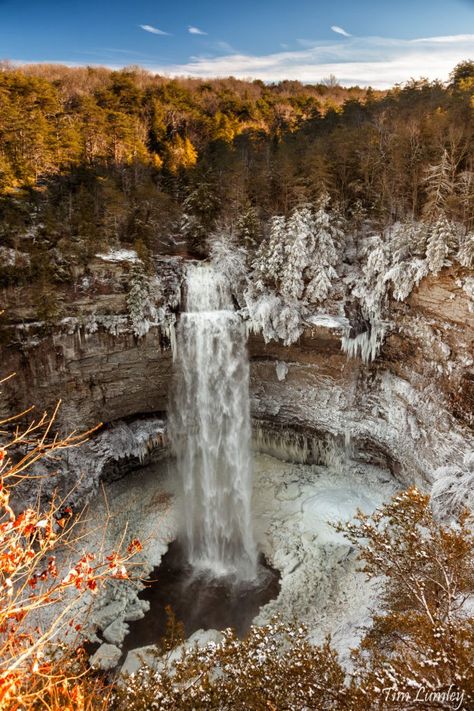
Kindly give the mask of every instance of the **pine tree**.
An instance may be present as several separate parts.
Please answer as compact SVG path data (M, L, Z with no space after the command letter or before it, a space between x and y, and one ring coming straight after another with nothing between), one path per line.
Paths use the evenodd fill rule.
M390 231L389 242L389 246L393 264L400 263L413 257L422 257L425 255L428 236L428 227L426 223L413 220L405 223L401 222L395 224Z
M324 301L327 297L331 289L332 279L337 276L336 272L333 267L318 263L320 264L313 264L311 268L311 280L306 289L306 294L308 302L313 303Z
M459 204L459 219L468 227L474 227L474 171L466 170L459 175L456 184L456 193Z
M333 279L337 276L334 268L339 259L343 234L336 216L327 211L329 196L325 195L321 198L316 213L307 205L295 209L287 222L283 217L272 217L269 237L259 250L253 264L254 278L259 289L265 284L272 286L284 299L299 300L305 297L311 303L322 301L327 297Z
M284 217L280 216L274 216L270 222L270 231L267 239L260 245L255 258L252 264L253 274L257 290L263 291L267 285L277 287L281 281L283 268L285 261L285 251L287 238L286 231L286 221Z
M363 295L364 308L366 317L372 320L380 319L385 295L385 291L384 278L388 267L386 246L378 235L374 241L373 247L369 252L366 263L363 268L364 279L365 283L365 291Z
M437 220L431 228L427 244L426 256L429 268L436 275L443 267L448 256L456 241L456 231L454 225L448 221L444 215L440 215Z
M454 192L455 184L453 161L446 150L444 150L440 163L431 166L426 170L425 181L427 195L427 199L424 208L424 214L428 219L433 220L442 212L445 213L448 207L449 201Z
M312 234L310 238L310 248L311 258L307 273L310 280L306 290L306 295L309 302L320 302L328 297L332 281L337 275L334 268L340 257L340 247L343 237L342 231L339 227L336 217L327 211L329 196L325 193L320 201L312 222Z
M215 188L213 184L205 179L201 179L198 183L196 187L192 189L184 200L182 206L183 211L179 223L179 236L188 243L192 249L204 249L206 242L214 227L215 221L219 206Z
M314 225L311 210L307 207L302 207L294 210L288 221L287 230L287 243L285 249L285 262L283 270L281 285L281 292L284 297L292 299L301 299L304 291L304 272L309 263L308 254L313 242Z
M391 281L393 284L393 295L396 300L403 301L409 296L414 286L417 286L421 280L428 274L429 270L426 260L418 258L414 258L409 260L397 263L386 273L384 280L386 282Z
M474 232L467 233L462 239L460 246L456 256L461 265L468 268L474 268Z
M147 333L149 329L150 321L156 317L156 310L151 298L150 282L141 263L137 262L132 267L129 284L129 291L126 298L129 315L135 335L140 337Z
M240 244L244 246L248 249L254 249L259 244L261 236L261 226L257 211L253 206L248 206L238 218L236 226L236 235Z

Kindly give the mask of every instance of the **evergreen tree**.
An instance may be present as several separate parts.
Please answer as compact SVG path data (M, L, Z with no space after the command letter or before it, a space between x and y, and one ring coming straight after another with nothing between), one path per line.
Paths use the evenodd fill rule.
M311 210L307 207L302 207L294 210L288 221L287 228L287 239L285 247L285 261L283 267L281 285L281 294L285 297L291 299L301 299L304 291L304 272L309 262L308 255L313 242L314 222Z
M454 225L448 221L444 215L440 215L430 230L429 237L427 243L426 256L429 268L435 275L439 272L445 264L446 260L456 241L456 231Z
M442 212L445 213L449 205L449 201L454 192L455 184L455 171L452 160L447 151L448 150L444 150L441 160L438 164L432 165L427 168L425 177L425 181L427 197L424 209L424 214L428 219L433 220Z
M474 172L469 170L465 170L458 176L456 184L457 197L459 202L459 210L458 219L460 219L468 229L474 227Z
M393 295L396 300L403 301L409 296L414 286L417 286L421 280L428 274L429 270L426 260L418 258L413 258L400 263L396 263L387 273L384 278L385 282L391 281L393 284Z
M219 207L218 202L219 198L214 187L210 181L203 179L200 180L195 188L191 190L184 200L182 207L183 211L181 217L179 225L179 234L182 239L186 241L192 250L204 250L206 242L213 230L217 213Z
M265 287L270 285L276 288L280 283L282 276L283 267L285 263L285 253L287 236L286 233L286 221L284 217L280 216L276 216L270 219L270 228L269 235L260 246L252 264L253 274L255 285L258 291L264 291Z
M365 260L362 267L363 280L355 284L353 290L353 294L359 298L361 305L364 318L375 328L381 322L386 294L386 288L385 279L388 269L387 246L379 235L375 235L369 239L369 243L364 249L361 257Z
M253 249L260 243L261 235L261 225L257 210L252 206L248 206L238 218L236 226L236 235L239 242L248 249Z
M151 299L151 293L150 282L140 261L136 262L132 268L129 281L129 290L126 298L128 311L132 326L133 331L138 338L148 332L149 328L150 322L156 318L156 309Z
M337 275L334 267L340 259L340 248L343 237L343 233L338 224L336 217L327 211L329 197L326 193L320 200L312 224L312 234L310 238L310 250L311 258L307 273L310 280L306 290L306 295L309 302L320 302L328 297L332 281Z
M468 268L474 268L474 232L470 232L465 235L462 239L460 245L457 255L457 258L461 265Z
M323 301L326 299L330 291L332 280L337 276L336 272L332 266L325 265L321 263L312 264L311 271L311 280L307 287L306 292L307 300L311 303L315 303Z
M397 223L390 229L389 240L389 246L393 264L397 264L409 260L414 257L425 257L428 234L428 227L426 223L412 220L408 222L401 222Z

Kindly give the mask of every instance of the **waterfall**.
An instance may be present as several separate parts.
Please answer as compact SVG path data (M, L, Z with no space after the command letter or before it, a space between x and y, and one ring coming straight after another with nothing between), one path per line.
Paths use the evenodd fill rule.
M177 353L174 369L174 383L170 414L170 434L183 487L185 542L189 561L194 568L208 571L215 576L230 575L242 580L251 580L256 577L257 559L251 521L252 464L250 449L249 371L245 329L239 315L234 312L230 291L225 277L206 264L188 266L187 273L186 311L181 314L177 332Z

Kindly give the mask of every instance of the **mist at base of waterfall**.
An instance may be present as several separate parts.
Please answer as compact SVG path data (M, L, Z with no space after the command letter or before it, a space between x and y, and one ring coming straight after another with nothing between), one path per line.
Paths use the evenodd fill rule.
M188 563L185 553L179 542L174 542L170 546L159 567L154 569L146 588L139 596L150 603L150 610L144 618L130 625L130 632L125 640L124 651L152 644L157 644L166 632L167 615L166 608L171 608L176 620L183 623L186 638L199 629L224 629L231 626L239 637L244 637L261 607L277 596L280 590L279 573L270 567L262 555L259 561L255 580L246 582L238 580L234 575L214 577L207 571L199 571Z

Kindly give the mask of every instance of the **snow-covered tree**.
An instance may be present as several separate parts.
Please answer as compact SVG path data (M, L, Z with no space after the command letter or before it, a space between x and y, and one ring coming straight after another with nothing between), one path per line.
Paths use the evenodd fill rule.
M205 240L207 234L198 216L190 212L184 211L179 221L178 231L181 238L188 241L201 240Z
M195 247L203 247L215 225L215 219L218 212L218 200L215 187L212 183L205 180L201 180L195 189L187 195L182 204L182 215L178 227L179 236L189 244Z
M259 249L252 265L255 284L260 291L266 285L270 285L287 300L305 300L311 303L323 301L327 296L336 273L334 268L339 260L343 234L336 216L327 210L329 198L326 193L320 199L316 211L306 205L296 208L287 221L281 216L272 218L270 225L270 233Z
M156 319L157 314L157 310L151 298L151 288L150 281L143 268L142 264L138 262L132 266L129 284L129 290L126 299L127 307L133 330L136 336L140 337L146 334L150 327L150 323Z
M303 310L296 305L291 303L283 303L281 308L278 312L275 322L278 337L283 341L284 345L290 345L298 340L304 330L303 321Z
M384 279L385 283L391 281L393 285L393 295L396 300L403 301L408 297L414 287L418 285L421 280L428 274L429 268L426 260L415 257L415 258L395 264L386 274Z
M465 235L460 241L460 245L457 254L457 259L462 266L469 268L474 268L474 232L470 232Z
M395 223L388 232L388 253L391 259L391 265L384 276L384 283L392 282L393 288L393 297L401 302L406 299L415 285L418 285L422 278L428 274L429 268L425 257L429 232L429 226L424 222L411 220L405 223Z
M450 252L456 244L457 238L457 231L455 225L446 219L445 214L441 214L431 228L427 243L426 256L429 268L435 275L441 270L445 263Z
M336 216L327 211L329 199L325 194L320 200L316 211L306 205L296 208L287 221L280 216L271 219L269 236L261 245L252 264L252 284L246 296L250 317L255 327L263 332L266 339L277 338L288 344L294 342L302 333L303 314L307 304L323 301L328 295L333 280L337 275L334 267L339 260L343 234Z
M388 236L389 244L389 249L392 259L392 263L396 264L415 257L425 257L428 234L428 225L423 222L412 220L408 222L398 222L390 228Z
M321 263L314 263L311 267L311 280L306 291L307 298L310 303L314 303L324 301L327 297L331 289L332 279L337 276L336 272L332 266Z
M285 261L286 231L286 219L282 216L274 216L270 222L270 230L267 239L260 245L255 258L252 264L253 276L257 290L264 291L267 285L278 286L281 280L282 272Z
M365 312L365 316L370 319L377 319L381 317L382 307L382 303L385 296L385 286L384 279L388 269L388 262L386 245L378 234L372 238L370 247L368 249L366 261L363 267L363 275L364 279L360 293L361 301Z
M425 180L427 199L424 208L424 214L428 219L433 220L442 212L446 212L449 201L453 194L455 189L455 171L452 160L447 151L444 150L441 160L438 164L430 165L426 171Z
M281 283L281 292L284 297L297 300L302 298L305 286L304 279L304 272L309 264L309 256L313 245L314 223L313 215L309 207L302 207L294 210L288 221L287 228L287 239L285 247L285 259Z
M237 299L239 303L243 300L243 292L245 288L246 274L246 250L242 247L237 245L234 238L225 233L213 235L209 242L211 260L217 271L225 276L232 292Z
M459 217L468 228L472 227L474 223L474 171L467 170L460 173L456 182L456 192L460 207Z
M295 218L294 213L291 228L283 216L276 216L271 219L269 235L261 245L252 264L251 282L245 295L246 303L252 328L263 335L265 341L280 340L287 345L297 341L303 330L302 305L298 300L303 292L304 285L302 279L303 272L306 265L306 259L300 260L301 254L306 249L300 234L306 234L305 230L297 229L305 222L299 215Z
M245 295L251 327L254 332L261 333L265 341L280 340L286 345L290 345L298 340L303 331L303 320L304 310L298 302L287 303L274 292L269 290L264 294L253 294L251 289L248 289Z
M438 519L442 520L448 518L454 514L458 513L465 507L472 510L474 506L474 452L465 453L463 465L453 464L443 466L437 469L434 473L434 480L431 492L431 499L432 507Z
M337 275L334 268L340 259L340 249L343 237L343 233L338 224L336 217L327 211L329 197L325 193L320 201L312 222L312 234L310 235L309 246L310 261L307 272L310 280L306 289L306 297L309 302L320 302L328 297L332 281Z
M236 224L236 235L239 243L250 249L254 248L260 242L261 236L261 226L259 217L257 211L253 206L249 206L239 217Z
M378 353L384 340L386 325L383 319L383 315L387 292L385 278L388 268L387 247L380 235L374 235L365 242L361 251L360 258L364 260L362 268L362 280L358 276L353 284L352 295L358 298L362 315L366 323L366 329L355 336L348 334L342 338L342 349L351 357L360 357L365 362L372 361Z

